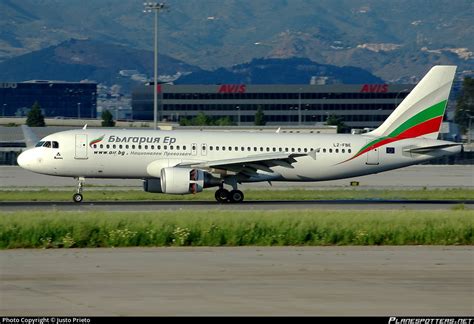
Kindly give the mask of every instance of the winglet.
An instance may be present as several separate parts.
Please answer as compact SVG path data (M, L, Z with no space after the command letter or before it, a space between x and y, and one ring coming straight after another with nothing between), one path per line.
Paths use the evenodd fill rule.
M39 140L37 137L27 125L22 125L21 127L24 137L27 148L29 148L34 147Z
M276 133L279 133L281 128L279 127L276 131Z
M87 129L87 124L85 124L83 128L84 130Z

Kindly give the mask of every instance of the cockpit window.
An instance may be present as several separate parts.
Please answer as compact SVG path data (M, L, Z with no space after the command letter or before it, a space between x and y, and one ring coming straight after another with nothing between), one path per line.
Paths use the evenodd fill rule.
M55 148L59 148L59 143L56 141L40 141L34 146L37 147Z

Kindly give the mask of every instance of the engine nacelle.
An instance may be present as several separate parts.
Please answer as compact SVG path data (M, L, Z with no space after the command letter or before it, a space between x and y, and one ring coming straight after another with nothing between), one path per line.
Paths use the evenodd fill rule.
M185 194L201 192L204 188L216 186L220 185L220 180L209 173L198 169L171 167L161 169L161 189L163 193L172 194Z
M143 188L145 192L156 193L163 193L163 191L161 187L161 183L160 179L145 179L143 182Z

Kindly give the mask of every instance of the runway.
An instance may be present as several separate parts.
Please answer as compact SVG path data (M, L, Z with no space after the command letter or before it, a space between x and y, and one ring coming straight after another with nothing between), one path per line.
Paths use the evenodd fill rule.
M307 209L332 210L399 210L403 209L408 210L449 210L462 203L466 209L474 209L474 200L357 200L302 200L298 201L246 201L240 204L220 204L216 202L208 201L105 201L76 203L72 202L33 202L29 201L17 202L0 202L0 211L44 210L76 211L149 211L172 210L224 210L235 211Z
M124 248L104 249L0 250L0 312L3 316L100 315L320 315L438 316L472 316L473 308L474 279L471 272L474 267L473 247L451 246L447 247L423 246L385 247L247 247L225 248Z
M317 189L337 189L350 187L350 181L360 181L360 188L390 189L439 188L474 188L474 166L470 165L415 165L407 167L371 175L332 181L312 182L272 182L272 190L294 188ZM17 166L0 166L0 190L12 190L52 188L70 190L76 187L76 181L72 178L57 177L38 174L23 169ZM97 186L87 188L87 190L105 190L109 188L113 190L128 190L133 189L142 190L142 181L138 179L86 179L86 185ZM244 191L249 189L270 188L267 182L244 184L239 188Z

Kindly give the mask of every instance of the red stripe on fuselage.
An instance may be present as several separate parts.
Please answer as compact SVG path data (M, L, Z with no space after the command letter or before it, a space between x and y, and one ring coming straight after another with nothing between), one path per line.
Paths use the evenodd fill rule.
M387 138L368 147L363 150L347 161L351 160L369 151L387 144L393 142L404 139L413 138L439 131L439 128L442 121L443 115L438 117L434 118L412 127L401 133L395 137Z

